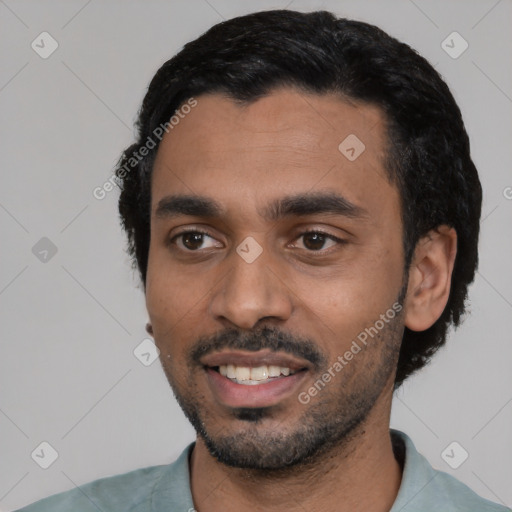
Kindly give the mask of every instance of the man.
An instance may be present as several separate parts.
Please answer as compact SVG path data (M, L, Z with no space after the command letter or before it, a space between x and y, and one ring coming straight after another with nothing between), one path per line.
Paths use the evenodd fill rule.
M388 429L393 391L444 344L448 326L460 324L468 286L476 273L481 191L460 112L444 81L422 57L375 27L317 12L270 11L244 16L216 25L162 66L153 79L140 111L138 140L124 152L116 171L121 189L119 208L131 252L142 277L150 321L147 327L159 349L162 365L177 399L197 433L197 441L185 449L175 463L103 479L26 507L25 511L228 511L232 510L413 511L497 511L506 509L483 499L455 479L432 468L405 434Z

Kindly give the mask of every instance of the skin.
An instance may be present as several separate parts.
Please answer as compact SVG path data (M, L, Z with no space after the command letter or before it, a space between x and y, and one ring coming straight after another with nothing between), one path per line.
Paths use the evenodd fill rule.
M317 418L336 419L341 438L301 461L286 468L261 470L229 466L216 460L199 434L191 458L191 488L197 511L263 510L386 511L392 507L400 485L402 469L393 454L388 430L395 370L404 325L414 330L424 330L435 322L447 303L456 247L455 231L443 225L419 241L410 270L403 311L307 404L300 403L296 393L308 390L333 362L350 348L353 339L394 305L405 283L399 193L389 181L383 165L387 145L385 116L376 106L347 102L334 95L317 95L281 88L245 107L219 94L198 96L198 103L160 143L152 179L151 237L146 285L146 302L155 341L159 348L163 368L182 407L197 405L205 431L213 441L227 440L243 452L245 439L253 440L255 453L267 454L269 438L285 438ZM258 420L237 417L234 410L217 400L204 369L190 360L191 351L203 340L230 329L249 334L264 326L276 328L298 340L308 339L323 358L322 363L309 369L296 392L263 411ZM332 213L319 213L269 220L261 213L270 202L285 196L333 191L364 210L364 215L352 218ZM201 195L217 201L225 209L220 217L157 214L159 202L170 195ZM355 161L349 161L337 148L349 134L356 134L366 148ZM248 264L235 250L250 235L263 248L260 257ZM312 250L311 238L300 236L306 230L318 230L343 240L342 244L327 238L321 249ZM199 229L208 233L193 251L178 234ZM364 416L347 429L357 415Z

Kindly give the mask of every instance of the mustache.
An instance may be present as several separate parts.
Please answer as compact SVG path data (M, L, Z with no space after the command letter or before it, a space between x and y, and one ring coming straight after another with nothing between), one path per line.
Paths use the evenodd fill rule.
M189 362L200 365L200 359L207 354L225 349L235 349L253 351L268 349L275 352L283 352L307 360L317 368L324 366L328 358L318 349L316 344L311 339L289 334L274 327L265 327L257 331L241 331L235 328L227 329L209 336L200 337L194 345L190 353Z

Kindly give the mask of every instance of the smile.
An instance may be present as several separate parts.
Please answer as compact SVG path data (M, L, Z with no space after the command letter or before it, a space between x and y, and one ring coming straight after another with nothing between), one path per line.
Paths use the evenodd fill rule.
M215 368L221 375L238 384L247 385L258 385L265 384L277 379L293 375L298 372L289 368L275 365L264 365L256 367L240 366L232 364L228 364L226 365L221 365Z
M200 362L205 370L207 385L218 403L231 408L242 407L270 407L297 395L302 387L307 376L313 368L311 362L283 352L274 352L267 349L255 352L238 350L234 351L224 351L207 354L201 358Z

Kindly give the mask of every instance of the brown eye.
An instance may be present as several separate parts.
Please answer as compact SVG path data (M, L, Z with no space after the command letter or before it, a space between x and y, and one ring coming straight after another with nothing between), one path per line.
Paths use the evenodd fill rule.
M196 231L186 231L176 235L171 239L171 243L176 245L181 250L190 252L205 249L209 249L221 246L223 246L207 233L195 230Z
M328 236L318 233L312 232L314 233L307 233L303 235L303 242L305 247L309 250L318 250L322 249Z
M331 248L345 244L347 241L321 231L314 231L312 230L304 232L298 236L296 240L302 240L302 244L299 244L299 248L303 249L310 252L318 252L321 254L327 254Z
M182 242L185 247L190 250L195 250L200 248L203 242L204 234L197 232L187 233L182 236Z

